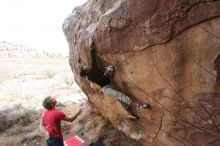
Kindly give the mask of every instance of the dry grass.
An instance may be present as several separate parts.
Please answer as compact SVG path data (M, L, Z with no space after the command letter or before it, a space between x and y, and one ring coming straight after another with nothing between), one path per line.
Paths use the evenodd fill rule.
M64 73L62 77L64 82L69 86L70 86L74 85L72 84L75 83L75 81L72 73Z
M106 125L108 123L107 119L103 118L105 117L95 115L95 116L91 118L91 119L86 122L88 123L86 123L84 128L85 132L90 130L93 129L99 125Z
M12 135L15 135L21 133L22 131L23 126L18 124L19 125L14 125L13 128L12 127L9 133Z
M36 116L32 116L37 114L37 111L32 110L23 108L22 105L18 104L13 107L13 108L2 110L0 112L0 133L5 131L12 127L14 127L13 128L10 133L12 134L16 134L22 131L22 128L23 126L28 124L37 119L39 118Z
M55 77L56 73L56 71L54 69L50 68L46 68L45 73L47 77L47 78L51 78Z
M1 138L0 141L0 145L3 146L16 146L12 138L8 137L3 137L5 138Z

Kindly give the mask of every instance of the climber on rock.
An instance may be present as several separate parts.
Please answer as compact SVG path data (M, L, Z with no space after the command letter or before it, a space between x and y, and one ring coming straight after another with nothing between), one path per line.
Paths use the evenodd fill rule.
M129 113L128 116L129 119L138 119L138 117L131 113L131 106L132 102L131 98L130 98L124 94L114 89L109 85L111 81L112 80L110 80L113 75L114 70L113 66L107 66L105 72L100 69L97 65L96 60L96 55L93 42L92 43L90 39L89 41L89 45L91 49L91 55L92 63L91 67L87 66L82 66L80 70L80 76L82 77L86 76L88 80L93 82L99 85L103 89L101 89L103 93L112 97L115 97L122 105L125 110ZM137 107L139 109L150 109L150 104L143 102L144 103L139 103Z

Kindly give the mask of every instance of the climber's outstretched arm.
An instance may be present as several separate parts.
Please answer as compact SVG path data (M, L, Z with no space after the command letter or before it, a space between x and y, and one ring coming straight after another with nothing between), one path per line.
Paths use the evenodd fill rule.
M95 50L91 50L91 57L92 61L91 59L92 63L92 68L94 69L98 68L96 60L96 54Z

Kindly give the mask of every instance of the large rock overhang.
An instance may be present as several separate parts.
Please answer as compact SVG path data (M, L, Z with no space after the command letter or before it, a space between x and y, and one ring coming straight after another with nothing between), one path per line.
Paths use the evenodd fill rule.
M69 45L70 51L70 64L76 80L78 84L87 95L92 105L99 109L103 116L109 119L116 127L124 132L130 137L139 141L145 145L201 145L215 142L219 139L220 119L219 115L220 103L220 88L219 84L220 76L220 63L219 59L220 49L220 0L166 0L162 1L156 0L92 0L79 7L75 8L63 24L63 29ZM134 98L138 98L148 102L152 105L152 111L139 111L133 110L142 118L135 122L127 120L125 114L126 114L116 100L99 92L100 87L79 76L79 70L82 65L90 65L90 49L88 43L89 37L93 38L95 47L98 57L99 66L104 69L104 65L111 64L115 66L115 75L112 84L119 90Z

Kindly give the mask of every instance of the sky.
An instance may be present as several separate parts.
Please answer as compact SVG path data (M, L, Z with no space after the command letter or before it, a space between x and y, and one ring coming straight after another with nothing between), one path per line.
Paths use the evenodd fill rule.
M76 6L80 5L86 2L88 0L0 0L0 41L6 41L11 43L15 43L39 50L50 52L60 53L64 55L68 55L69 50L67 41L62 30L62 25L64 21Z

